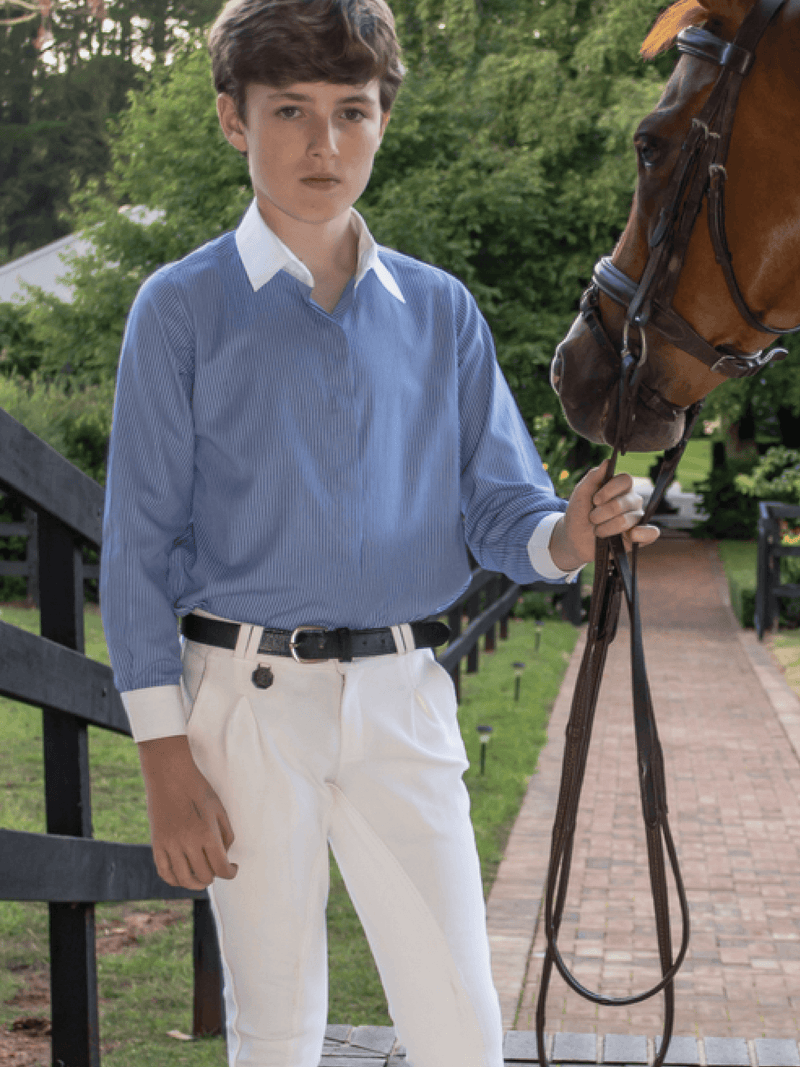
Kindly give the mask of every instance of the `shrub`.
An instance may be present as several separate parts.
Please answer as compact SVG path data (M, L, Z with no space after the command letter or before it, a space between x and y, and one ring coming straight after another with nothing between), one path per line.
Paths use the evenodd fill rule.
M522 594L512 610L512 617L520 619L531 619L540 620L559 617L556 608L557 599L550 594L542 592L530 591Z
M24 306L18 303L4 302L0 301L0 374L8 377L21 376L28 379L41 363L41 346L35 341L33 329L27 320Z
M738 477L750 471L755 461L749 456L728 458L723 465L713 468L706 479L697 484L697 491L701 497L702 507L708 518L694 525L693 532L696 536L718 539L753 540L757 534L757 501L750 495L742 491L738 484Z
M741 473L735 477L738 492L757 500L770 501L792 505L800 505L800 452L781 446L775 446L768 449L750 472Z
M114 382L74 389L68 381L47 382L35 371L29 382L19 377L5 378L0 374L0 407L56 450L86 474L104 485L107 450L112 415ZM21 561L26 558L27 541L24 537L0 538L0 560ZM0 602L25 599L27 589L26 578L2 577L0 581ZM0 498L0 523L25 521L24 506L19 499L9 496ZM97 583L94 579L85 586L89 599L97 600ZM84 549L84 561L88 564L97 564L98 552Z
M7 378L0 377L0 407L100 484L105 484L106 457L113 407L114 383L110 381L75 388L65 379L58 381L46 381L35 371L29 381L19 377Z

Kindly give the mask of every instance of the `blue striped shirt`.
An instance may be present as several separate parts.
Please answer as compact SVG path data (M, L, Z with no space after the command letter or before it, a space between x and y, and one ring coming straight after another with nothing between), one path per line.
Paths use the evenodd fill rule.
M376 244L359 215L359 269L330 315L310 299L314 281L306 266L265 226L254 201L239 227L153 274L142 286L129 315L119 366L109 458L101 574L101 609L111 660L137 739L184 732L178 685L182 670L176 618L198 608L229 619L288 630L300 624L370 628L413 621L439 612L453 602L470 581L467 544L479 563L523 583L541 579L564 580L546 548L553 525L567 504L557 498L496 361L489 329L467 289L449 274Z

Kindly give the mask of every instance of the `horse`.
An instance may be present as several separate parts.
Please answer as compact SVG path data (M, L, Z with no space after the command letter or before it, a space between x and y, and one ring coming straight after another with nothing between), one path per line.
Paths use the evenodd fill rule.
M633 139L638 159L637 185L629 220L613 254L595 264L592 282L581 299L581 313L555 352L550 377L572 429L592 441L613 446L612 467L619 452L671 450L642 521L646 522L678 461L704 397L728 378L756 374L786 350L765 348L769 337L800 330L800 215L800 29L800 0L679 0L662 14L643 44L641 54L650 59L676 40L681 55L656 109L640 123ZM674 1026L674 979L688 949L690 921L688 903L668 823L664 766L645 668L636 578L636 547L630 565L621 539L598 540L587 637L570 713L543 909L547 945L536 1009L536 1035L540 1067L549 1067L545 1045L545 1011L550 977L555 967L572 989L597 1004L634 1005L663 990L665 1000L664 1027L654 1067L663 1067ZM630 613L633 703L638 769L662 978L651 990L615 999L589 991L569 972L557 944L566 899L580 795L599 687L623 592ZM673 952L666 873L670 864L681 913L682 932L677 954Z
M593 442L643 452L673 449L685 436L703 398L728 378L759 373L773 358L784 358L786 349L765 350L773 335L800 331L800 245L800 99L800 0L679 0L661 15L641 47L642 58L650 59L676 41L681 55L656 108L640 123L633 138L638 164L637 182L629 220L612 255L599 261L570 332L557 348L551 367L551 380L571 428ZM628 408L621 420L623 393Z

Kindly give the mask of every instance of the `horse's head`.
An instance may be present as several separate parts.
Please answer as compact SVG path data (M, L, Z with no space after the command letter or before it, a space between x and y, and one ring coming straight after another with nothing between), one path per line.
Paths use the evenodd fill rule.
M593 286L583 295L582 312L556 351L550 376L572 428L596 443L615 444L623 335L627 333L631 352L642 364L634 418L625 447L637 451L656 451L676 445L684 430L685 410L730 376L756 372L767 360L761 353L777 333L788 332L800 319L800 50L800 0L787 0L776 13L759 10L780 0L680 0L663 14L641 49L647 59L669 44L680 30L681 57L655 110L641 122L633 138L638 158L638 183L628 224L611 258L598 263ZM753 27L760 18L766 25L753 43ZM704 197L710 211L699 210ZM731 252L726 265L725 243Z

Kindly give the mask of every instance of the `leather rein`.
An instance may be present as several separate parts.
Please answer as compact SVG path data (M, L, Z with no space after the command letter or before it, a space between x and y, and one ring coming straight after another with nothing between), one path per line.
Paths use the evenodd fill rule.
M540 1067L548 1067L544 1032L548 989L554 966L572 990L598 1005L627 1006L664 992L664 1026L653 1067L663 1067L674 1028L674 980L688 950L690 931L689 907L669 825L663 753L658 735L645 664L638 593L638 546L634 545L629 562L621 536L597 540L594 577L586 641L566 730L561 783L554 824L543 908L546 949L536 1007L536 1034ZM580 309L599 344L613 352L621 367L616 440L605 478L609 479L631 433L637 400L676 411L682 410L642 385L642 371L647 355L646 327L653 329L715 370L734 378L756 374L773 359L785 358L784 348L744 355L713 349L671 306L691 234L704 197L708 200L709 222L716 255L738 309L750 326L773 334L800 332L800 326L777 330L759 321L747 306L736 281L725 236L724 213L725 165L741 83L752 66L757 43L786 0L759 0L744 21L733 42L726 42L704 29L690 28L678 34L678 47L683 52L717 63L721 69L707 102L693 122L672 175L669 205L662 209L649 240L650 255L641 280L635 283L604 257L595 267L592 284L583 297ZM557 945L566 900L579 806L596 706L608 648L614 639L623 595L629 611L634 728L641 799L661 977L649 990L631 996L611 998L587 989L570 973ZM649 522L677 467L701 407L702 400L688 408L682 441L667 453L642 521ZM627 308L622 351L618 352L603 327L598 304L599 290ZM669 863L680 910L682 932L677 953L673 953L667 873ZM628 338L633 325L639 332L638 354L633 352Z

